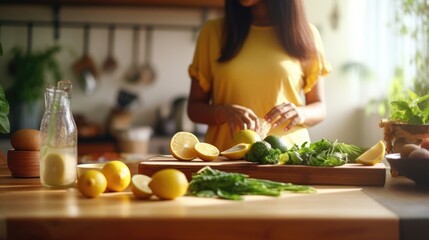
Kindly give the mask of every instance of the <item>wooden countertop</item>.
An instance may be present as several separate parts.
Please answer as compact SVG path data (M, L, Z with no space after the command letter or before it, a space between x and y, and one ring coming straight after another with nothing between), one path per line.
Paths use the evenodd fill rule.
M286 193L279 197L248 196L242 201L232 201L191 197L186 196L172 201L161 201L154 198L150 200L136 200L129 189L119 193L106 193L95 199L86 199L74 188L63 190L51 190L42 188L38 178L13 178L4 163L0 168L0 239L98 239L102 238L115 239L142 239L283 239L287 237L291 239L405 239L411 236L427 239L429 223L429 191L415 189L412 182L401 178L389 179L385 187L317 186L318 194L304 194ZM417 226L408 224L407 219L417 222ZM409 201L416 204L408 205ZM415 231L409 233L403 231Z

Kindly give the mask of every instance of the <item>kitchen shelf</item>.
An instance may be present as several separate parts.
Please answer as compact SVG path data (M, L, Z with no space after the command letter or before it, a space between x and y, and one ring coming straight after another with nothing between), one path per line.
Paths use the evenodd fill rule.
M202 1L198 0L3 0L2 3L11 4L30 4L53 5L57 5L90 6L131 6L154 7L170 7L193 8L222 8L225 0L206 0Z

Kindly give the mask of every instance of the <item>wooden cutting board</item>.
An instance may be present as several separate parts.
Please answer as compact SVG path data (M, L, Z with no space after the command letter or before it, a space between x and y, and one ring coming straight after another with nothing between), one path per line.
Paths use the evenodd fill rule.
M337 167L318 167L294 165L261 165L241 160L234 161L218 159L220 161L207 162L197 159L190 161L180 161L168 155L164 156L153 157L139 163L138 169L138 173L150 176L161 169L172 168L182 171L190 181L192 174L206 166L223 171L230 172L237 172L249 175L250 177L297 184L310 185L356 185L381 186L385 184L386 172L386 167L383 163L379 163L373 166L366 166L359 164L347 164Z

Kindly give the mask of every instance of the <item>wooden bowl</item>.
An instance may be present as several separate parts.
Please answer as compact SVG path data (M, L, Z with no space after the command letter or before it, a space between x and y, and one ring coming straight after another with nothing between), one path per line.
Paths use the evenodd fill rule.
M392 154L387 154L385 157L393 169L394 168L401 175L413 180L416 184L420 186L429 187L429 159L409 158L405 159L401 159L400 153L394 153Z
M12 149L7 152L7 161L8 167L14 177L39 177L40 173L39 167L40 163L40 151L20 151Z

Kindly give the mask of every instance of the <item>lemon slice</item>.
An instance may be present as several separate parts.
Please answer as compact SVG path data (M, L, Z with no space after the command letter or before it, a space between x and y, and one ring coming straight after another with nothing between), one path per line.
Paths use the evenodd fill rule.
M170 148L170 152L176 159L189 161L195 159L197 156L197 152L196 152L194 147L199 141L199 139L193 134L189 132L187 132L181 131L183 132L178 132L171 137L169 148Z
M381 139L380 141L365 152L359 156L356 160L357 163L360 163L364 165L374 165L380 162L383 158L385 154L385 148L386 148L384 143Z
M60 186L64 183L65 179L65 169L66 169L64 156L56 153L50 153L45 157L44 162L45 169L43 172L43 177L42 175L43 181L44 183L50 186Z
M151 177L141 174L135 174L131 179L131 189L133 193L137 198L142 199L146 199L150 198L153 194L153 193L149 186L150 181L152 180Z
M250 150L251 144L247 143L240 143L226 150L221 152L221 155L224 156L229 159L234 160L239 159L243 159L246 153Z
M216 159L219 156L220 152L217 147L213 145L208 143L203 143L202 142L195 144L195 147L194 147L198 157L204 161L212 161Z

